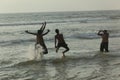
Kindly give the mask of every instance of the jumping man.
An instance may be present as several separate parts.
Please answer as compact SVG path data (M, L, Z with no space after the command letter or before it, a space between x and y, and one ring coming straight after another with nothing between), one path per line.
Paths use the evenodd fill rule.
M43 33L44 30L46 26L46 22L44 23L43 23L41 28L39 28L41 29L36 32L38 33L34 33L30 32L27 30L25 32L36 36L36 41L35 48L37 44L40 44L44 50L43 54L47 54L48 52L47 48L44 42L43 36L47 34L49 34L47 33L51 31L49 30L45 33Z

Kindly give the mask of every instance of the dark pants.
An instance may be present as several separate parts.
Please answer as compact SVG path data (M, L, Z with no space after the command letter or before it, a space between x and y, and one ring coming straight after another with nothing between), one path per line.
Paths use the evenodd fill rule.
M108 42L102 42L100 46L100 50L102 53L105 49L106 52L109 52L108 47Z

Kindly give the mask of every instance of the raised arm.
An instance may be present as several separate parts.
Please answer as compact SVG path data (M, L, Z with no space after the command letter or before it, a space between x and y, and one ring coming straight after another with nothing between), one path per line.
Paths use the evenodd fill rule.
M28 30L24 31L29 34L36 35L38 34L30 32Z
M42 34L43 36L49 33L50 32L49 28L48 31L46 33Z
M101 32L103 32L101 29L97 34L100 36L102 36Z
M43 32L46 26L46 22L44 22L43 24L42 22L42 27L39 29Z
M42 25L40 29L41 31L44 25L44 23L42 23Z

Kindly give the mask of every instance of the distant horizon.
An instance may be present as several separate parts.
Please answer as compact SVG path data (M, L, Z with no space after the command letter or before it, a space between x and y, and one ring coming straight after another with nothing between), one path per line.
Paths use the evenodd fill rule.
M115 10L110 9L112 10L87 10L79 11L81 10L75 11L70 10L72 11L68 10L70 11L42 11L44 12L37 11L39 12L35 11L37 12L32 11L28 12L13 12L1 13L0 14L15 14L19 13L17 14L21 13L19 14L24 13L48 13L61 12L85 12L89 11L87 12L98 11L120 11L119 9L115 9L117 10L113 9Z

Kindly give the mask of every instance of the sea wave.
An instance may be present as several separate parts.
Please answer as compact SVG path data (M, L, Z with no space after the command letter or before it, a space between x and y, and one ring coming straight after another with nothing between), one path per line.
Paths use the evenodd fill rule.
M12 40L0 41L0 46L5 47L5 46L18 45L19 44L20 45L24 44L22 45L25 45L25 43L34 42L35 44L35 39L14 39L16 40ZM47 38L46 41L49 41L51 42L55 39L49 38Z
M34 22L32 23L4 23L2 24L1 22L0 26L13 26L26 25L37 25L42 24L38 22Z
M28 61L21 62L14 64L14 66L26 66L35 64L39 64L41 62L39 61L32 60Z
M10 40L4 41L0 41L0 46L4 46L3 47L5 46L9 46L14 45L23 44L29 42L34 42L34 39L23 40L19 39L21 40Z
M82 39L97 39L101 37L96 34L98 33L74 33L74 34L69 37L69 38ZM118 34L114 33L115 34L110 34L110 38L120 37L120 36L119 32Z
M47 22L47 24L51 24L62 23L68 23L72 22L77 23L87 23L85 24L90 23L96 22L94 23L99 22L104 22L109 20L113 20L113 18L108 17L110 18L106 17L79 17L77 18L67 18L69 19L65 18L67 19L61 19L63 20L59 19L53 20L55 19L50 20L46 20ZM29 21L31 22L27 21L29 22L25 21L21 21L23 22L13 22L9 23L11 22L7 23L6 22L4 23L0 23L0 26L14 26L27 25L38 25L42 24L42 21ZM118 18L117 17L117 19L118 19Z

